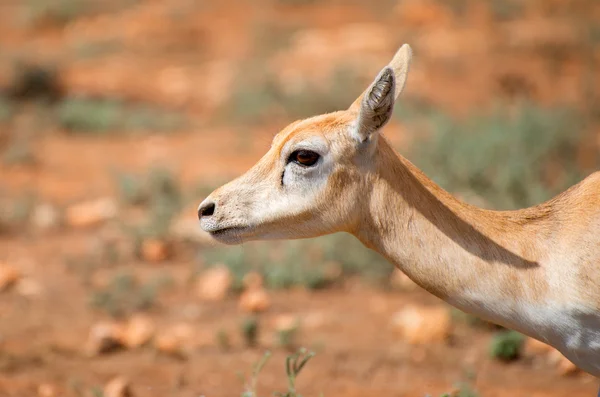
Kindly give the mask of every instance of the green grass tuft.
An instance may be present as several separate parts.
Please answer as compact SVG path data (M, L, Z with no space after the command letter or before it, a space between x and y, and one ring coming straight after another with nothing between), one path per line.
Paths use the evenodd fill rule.
M241 291L243 284L243 278L249 271L256 271L263 275L267 287L274 289L284 289L296 286L302 286L309 289L325 288L333 282L327 274L323 264L332 261L339 262L345 275L358 275L378 283L386 283L393 268L380 255L366 248L357 240L350 235L336 234L315 239L269 242L258 242L246 244L242 247L223 247L207 248L203 251L204 263L223 263L230 269L234 277L233 290Z
M115 276L106 287L98 291L93 292L89 303L94 307L103 311L113 317L123 317L139 311L147 310L154 306L159 292L172 283L171 279L166 276L158 277L146 283L139 283L132 275L123 273Z
M154 133L159 132L167 132L179 129L184 124L183 117L175 113L155 108L148 105L128 105L116 99L68 98L59 104L57 110L57 117L60 126L71 133L96 134L138 132Z
M501 332L495 335L490 344L490 355L494 358L504 361L510 361L520 358L521 352L525 339L523 335L515 331L510 330Z
M494 111L459 121L437 112L427 111L422 117L433 133L432 138L415 146L415 163L443 187L454 192L477 195L497 209L512 209L532 206L550 198L585 177L577 162L578 148L583 132L576 113L572 110L564 108L546 109L526 104L515 111L500 107ZM560 164L556 170L550 171L552 164Z
M242 322L241 327L242 335L245 342L246 346L251 347L255 347L257 344L259 328L259 323L257 317L252 316L252 317L247 318Z

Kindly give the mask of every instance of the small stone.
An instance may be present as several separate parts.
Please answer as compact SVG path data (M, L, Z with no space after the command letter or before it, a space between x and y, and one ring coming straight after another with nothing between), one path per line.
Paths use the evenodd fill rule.
M68 208L65 213L65 221L67 225L77 228L83 228L95 226L115 217L117 213L117 203L111 198L102 198L94 200L88 201L74 205Z
M107 383L104 389L103 394L104 397L131 397L132 395L129 382L126 378L122 377L116 377Z
M264 288L257 288L244 291L240 296L239 305L242 310L247 312L254 313L266 311L270 306L271 302L269 296L267 292Z
M444 307L433 307L415 306L411 305L398 312L393 316L392 323L393 327L401 336L406 341L411 344L417 344L440 343L446 341L451 331L451 319L449 311Z
M194 331L191 325L185 323L181 323L170 327L158 334L154 341L154 345L157 350L165 354L178 355L185 354L193 347L194 337Z
M38 296L42 294L43 290L42 286L38 281L28 277L22 279L18 281L15 288L16 292L21 295L29 298L33 298Z
M122 344L124 333L124 329L122 325L114 322L101 322L92 326L85 347L85 353L89 356L95 356L112 350L122 346Z
M278 316L273 320L274 327L276 331L287 331L292 330L298 328L299 322L298 317L292 314L283 314Z
M165 241L157 239L147 239L142 242L140 249L141 257L145 260L149 262L161 262L168 259L170 252L168 244Z
M223 265L219 265L205 271L198 280L196 290L200 299L207 301L219 301L225 299L233 282L233 278L229 269Z
M150 341L155 332L154 322L148 317L143 315L136 315L130 319L125 329L123 337L123 344L128 348L138 348Z
M21 275L19 271L14 267L10 265L6 264L0 263L0 292L5 290L14 285L19 279Z
M57 390L55 386L49 383L43 383L38 386L37 392L39 397L53 397L57 396Z
M43 203L38 205L33 209L31 217L31 222L33 226L37 229L42 231L54 229L59 225L60 221L60 215L57 209L52 205L47 203Z

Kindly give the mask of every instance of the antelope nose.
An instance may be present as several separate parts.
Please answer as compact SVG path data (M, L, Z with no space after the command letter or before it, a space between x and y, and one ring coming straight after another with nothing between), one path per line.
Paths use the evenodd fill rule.
M204 217L208 217L213 215L215 210L215 203L211 201L206 201L202 203L201 203L198 209L198 217L200 220Z

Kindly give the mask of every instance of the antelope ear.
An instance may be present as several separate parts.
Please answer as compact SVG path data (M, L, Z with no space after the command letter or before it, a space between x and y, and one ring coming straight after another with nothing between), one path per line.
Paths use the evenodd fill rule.
M380 129L388 122L392 115L395 99L395 79L393 70L387 66L379 74L375 80L364 94L361 103L357 123L356 132L360 141L363 142L369 139L373 133Z
M361 141L367 140L373 133L385 125L390 119L395 101L404 89L406 84L408 72L412 56L412 50L408 44L403 44L395 55L392 60L379 74L375 80L367 90L357 98L350 108L358 108L359 115L357 132Z
M394 98L397 99L402 91L403 91L406 85L407 78L410 65L412 58L412 48L407 44L403 44L397 52L388 66L394 70L394 74L396 79L396 84Z

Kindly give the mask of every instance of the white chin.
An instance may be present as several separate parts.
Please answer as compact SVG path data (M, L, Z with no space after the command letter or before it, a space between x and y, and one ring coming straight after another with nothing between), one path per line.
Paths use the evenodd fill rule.
M221 243L229 245L235 245L243 243L243 242L248 239L244 239L242 235L244 231L239 228L228 228L230 229L225 229L209 232L212 238Z

